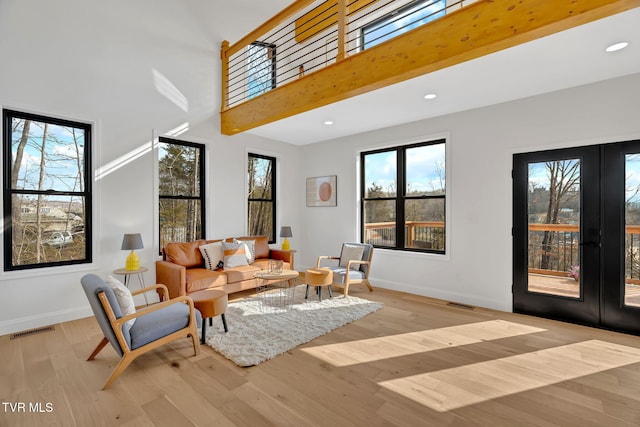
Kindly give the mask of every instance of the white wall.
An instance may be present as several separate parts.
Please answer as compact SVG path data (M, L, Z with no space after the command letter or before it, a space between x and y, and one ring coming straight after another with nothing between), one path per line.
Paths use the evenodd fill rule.
M279 223L300 229L295 207L299 205L294 187L299 171L299 148L246 134L231 138L219 134L220 71L219 46L224 38L237 39L271 16L252 9L250 14L240 6L231 8L226 1L193 1L187 6L175 1L157 0L100 2L93 0L61 0L54 2L27 0L0 0L0 107L20 110L90 122L95 125L94 167L110 171L95 183L94 263L90 266L66 267L30 272L0 273L0 335L89 315L90 311L79 282L82 275L91 272L104 276L123 266L127 253L120 250L123 233L142 232L145 248L137 252L143 265L151 270L144 275L147 285L155 282L154 262L159 249L154 246L157 230L153 176L154 156L149 149L151 139L188 122L189 130L177 138L206 144L208 154L207 237L218 238L245 234L246 154L250 151L277 156L280 169ZM264 6L270 13L289 2L279 0Z
M375 249L371 277L373 285L449 300L510 311L512 307L511 282L511 198L511 170L513 153L621 141L640 138L640 73L614 80L400 126L304 147L305 176L338 175L338 206L334 208L303 208L303 225L305 238L301 245L299 265L314 265L318 255L339 255L340 243L359 238L356 162L360 151L399 144L417 137L449 135L448 169L447 183L451 214L447 230L451 238L447 257L423 254L412 254Z

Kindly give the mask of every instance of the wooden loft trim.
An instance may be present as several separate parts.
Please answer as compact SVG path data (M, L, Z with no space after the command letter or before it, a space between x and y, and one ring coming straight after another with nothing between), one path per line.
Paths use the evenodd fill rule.
M339 16L338 10L339 4L341 5L346 7L346 14L349 15L367 7L379 1L380 0L350 0L346 6L344 1L339 0L328 0L323 3L295 21L295 38L298 43L302 43L320 33L329 29L338 24Z
M467 61L632 9L640 6L640 0L531 0L505 1L481 0L434 21L359 53L349 56L331 65L234 107L221 111L221 133L231 135L323 106Z

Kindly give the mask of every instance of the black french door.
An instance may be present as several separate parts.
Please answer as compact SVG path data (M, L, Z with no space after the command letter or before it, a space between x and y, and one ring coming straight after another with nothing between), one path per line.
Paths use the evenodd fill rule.
M518 154L513 156L513 304L515 312L523 313L634 333L640 333L640 141L619 143Z

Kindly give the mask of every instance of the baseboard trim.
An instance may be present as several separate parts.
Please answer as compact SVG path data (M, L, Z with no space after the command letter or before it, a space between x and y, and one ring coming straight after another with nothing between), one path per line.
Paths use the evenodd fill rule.
M69 321L91 316L93 315L91 308L87 306L88 307L76 308L41 314L36 316L31 316L0 322L0 336L27 330Z
M381 280L370 277L370 282L374 288L377 287L428 297L459 303L492 309L507 312L512 312L512 308L510 304L506 305L497 303L497 301L481 297L477 295L460 294L453 292L449 292L424 286L409 285L385 280Z

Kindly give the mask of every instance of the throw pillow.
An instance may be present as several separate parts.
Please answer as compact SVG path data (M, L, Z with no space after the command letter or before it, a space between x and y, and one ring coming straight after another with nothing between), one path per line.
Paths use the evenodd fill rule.
M234 239L234 242L241 243L245 245L245 248L247 259L248 264L252 264L255 260L255 240L240 240Z
M349 261L354 260L361 261L363 256L365 247L364 246L356 245L344 244L343 246L339 264L340 267L347 267ZM351 269L354 270L359 270L361 266L360 264L352 264Z
M230 268L248 265L248 262L244 243L226 242L222 242L222 245L224 257L224 268Z
M204 259L205 267L210 270L215 271L223 266L224 252L223 254L222 242L216 242L212 243L199 246L199 249Z
M114 292L119 305L123 315L124 316L135 313L136 312L135 305L132 294L128 288L123 285L120 281L112 276L108 276L105 282L112 288ZM128 330L132 327L136 319L132 319L124 323Z

